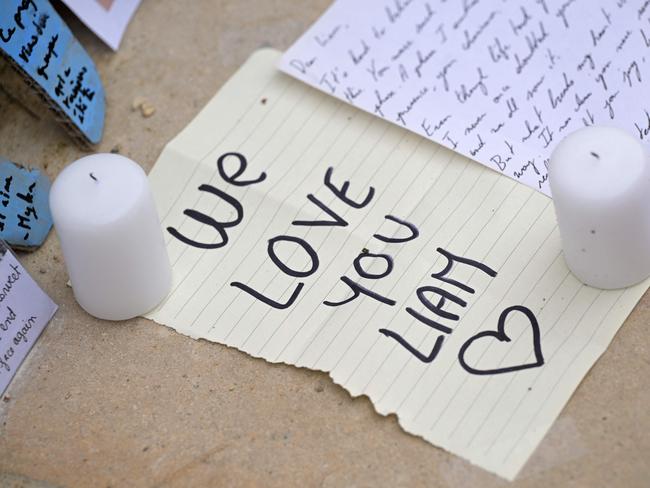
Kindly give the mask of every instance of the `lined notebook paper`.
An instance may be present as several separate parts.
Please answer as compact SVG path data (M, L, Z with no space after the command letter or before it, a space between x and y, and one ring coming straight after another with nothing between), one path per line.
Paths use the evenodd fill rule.
M265 49L254 54L185 130L166 146L150 175L174 271L173 293L149 318L189 336L226 344L263 359L325 371L353 395L367 394L381 414L396 413L403 429L506 478L514 479L586 373L605 349L649 283L624 290L602 291L583 286L570 274L563 260L551 199L546 196L425 139L321 93L274 70L281 54Z

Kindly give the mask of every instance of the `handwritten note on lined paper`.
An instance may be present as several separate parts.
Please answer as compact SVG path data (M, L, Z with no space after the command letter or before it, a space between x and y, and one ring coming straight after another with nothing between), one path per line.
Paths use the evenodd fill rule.
M337 0L285 55L280 65L284 71L336 97L426 137L548 194L547 165L551 149L564 135L584 126L595 124L619 126L648 143L650 139L650 104L644 94L650 75L650 8L647 1L568 0L504 1L479 0L447 2L443 0Z
M280 54L269 50L256 53L182 133L166 146L150 175L176 278L172 294L149 318L190 336L223 343L272 362L282 362L324 371L354 395L367 394L381 414L396 413L404 429L505 477L515 477L586 373L603 351L647 287L647 283L623 291L600 291L579 284L564 265L551 199L418 136L354 108L275 71Z

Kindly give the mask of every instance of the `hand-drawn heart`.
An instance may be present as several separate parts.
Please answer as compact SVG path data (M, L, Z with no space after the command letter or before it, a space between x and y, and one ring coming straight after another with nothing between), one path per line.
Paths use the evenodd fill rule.
M512 372L532 368L539 367L544 364L544 360L541 349L539 325L535 316L531 310L524 306L516 305L508 308L503 311L499 317L496 331L486 331L478 333L465 342L460 349L458 357L461 365L468 373L479 375L491 375ZM522 312L529 320L533 335L533 342L535 357L535 362L499 368L482 370L474 368L468 365L464 357L466 352L473 342L486 337L492 337L501 342L510 342L511 338L504 332L505 323L508 316L511 312Z

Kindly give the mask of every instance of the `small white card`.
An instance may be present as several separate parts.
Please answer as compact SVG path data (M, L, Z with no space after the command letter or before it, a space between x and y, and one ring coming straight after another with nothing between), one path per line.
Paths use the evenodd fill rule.
M127 26L140 3L141 0L63 0L66 5L75 13L84 24L88 27L114 51L118 49Z
M3 241L0 241L0 394L4 391L16 373L28 353L39 337L41 333L56 311L58 307L38 285L15 257Z

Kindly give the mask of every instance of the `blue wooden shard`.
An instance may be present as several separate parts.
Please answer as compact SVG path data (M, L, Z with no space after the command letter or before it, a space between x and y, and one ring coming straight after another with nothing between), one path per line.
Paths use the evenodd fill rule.
M49 200L50 182L47 176L38 169L30 169L20 166L0 157L0 238L6 241L13 248L23 250L33 250L40 246L46 238L52 226L52 219L49 207Z
M92 60L47 0L1 0L0 5L0 55L4 55L12 65L40 95L54 112L59 120L75 139L84 144L96 144L101 140L104 126L105 100L103 87L98 73Z

